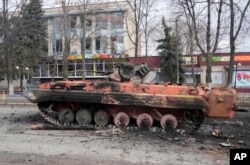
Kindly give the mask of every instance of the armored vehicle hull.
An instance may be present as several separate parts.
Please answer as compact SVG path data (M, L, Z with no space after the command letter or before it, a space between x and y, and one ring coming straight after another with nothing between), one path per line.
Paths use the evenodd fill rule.
M164 129L173 130L177 127L179 123L187 123L190 127L191 132L197 131L205 117L222 118L232 118L234 114L234 110L236 106L236 91L233 89L214 89L210 91L201 86L171 85L167 83L159 85L153 83L156 74L148 69L146 65L134 66L129 63L123 63L109 75L107 80L103 81L60 81L41 84L36 88L32 88L24 90L24 95L30 102L37 103L42 115L51 123L57 125L87 125L91 124L103 127L112 122L117 126L128 126L133 121L139 128L150 128L153 124L157 124ZM50 116L52 112L54 119Z
M57 114L55 119L48 119L52 123L58 125L67 124L65 125L76 124L83 125L94 124L101 126L105 126L111 122L118 126L128 126L131 120L135 120L138 127L145 128L151 127L154 123L158 123L163 129L175 129L179 123L184 121L191 124L194 132L198 129L205 117L222 118L232 118L236 105L236 91L233 89L214 89L209 91L199 86L173 85L164 84L160 85L125 82L116 82L108 81L61 81L42 84L37 88L26 89L23 94L30 102L37 103L41 112L45 115L52 111Z

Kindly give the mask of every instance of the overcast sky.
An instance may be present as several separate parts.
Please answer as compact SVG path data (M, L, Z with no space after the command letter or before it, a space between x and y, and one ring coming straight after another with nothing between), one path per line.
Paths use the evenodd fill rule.
M158 12L155 13L156 17L154 21L161 20L163 15L167 20L170 16L171 4L171 0L157 0L156 8ZM246 35L243 35L238 37L238 41L236 47L236 51L239 52L250 52L250 34ZM151 42L150 47L150 54L155 55L157 55L157 52L155 51L155 47L156 49L158 43L154 42L154 40L161 37L162 35L159 34L159 37L156 33L155 35ZM222 49L223 52L229 52L228 48L229 46L229 38L230 37L226 38L222 41L221 41L219 45L221 49L222 48L226 47L226 49ZM54 7L58 6L56 2L58 0L43 0L44 7L48 8L49 7ZM12 3L8 6L10 7L14 6L15 2L19 0L9 0L10 3ZM2 0L0 3L0 8L2 8ZM114 0L105 0L108 1L116 1ZM161 26L159 26L160 31L161 30ZM248 27L250 27L250 22L249 25ZM76 0L72 0L70 1L74 1ZM145 49L141 50L144 51L144 50Z

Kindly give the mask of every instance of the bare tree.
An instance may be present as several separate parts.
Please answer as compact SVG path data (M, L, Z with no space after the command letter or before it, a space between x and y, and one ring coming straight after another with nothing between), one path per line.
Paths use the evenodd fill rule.
M77 25L81 31L80 37L78 34L77 36L79 41L80 40L81 40L81 44L82 60L82 80L85 80L86 69L85 60L86 47L87 43L86 39L91 37L96 31L97 30L94 30L89 33L86 32L88 32L87 28L93 25L91 24L95 23L91 21L89 17L93 15L94 13L98 6L99 8L99 3L103 1L99 0L98 0L93 3L93 0L78 0L75 4L79 6L78 7L77 11L79 11L80 21L80 25Z
M186 16L191 18L194 32L195 36L196 43L200 51L205 55L206 59L206 63L207 67L206 72L206 82L208 85L210 89L211 87L211 83L212 81L211 76L212 56L216 50L217 50L219 41L222 36L221 31L221 26L222 8L223 0L218 0L220 1L216 2L209 0L205 1L183 0L178 0L178 5L183 9L187 10L188 15ZM211 17L212 5L216 8L215 12L212 13L217 16L215 35L213 37L212 34L211 21ZM206 17L207 19L205 25L206 38L205 41L202 38L200 27L201 23Z
M143 11L144 7L143 4L144 0L126 0L126 1L129 5L133 12L132 15L134 16L130 16L131 13L127 12L126 13L124 18L126 23L126 30L128 34L129 39L132 43L134 47L134 52L135 62L137 65L137 59L140 46L140 45L141 27L143 15ZM128 26L129 24L133 24L135 28L131 31Z
M174 16L170 18L172 18L176 20L174 21L178 20L178 24L180 24L179 26L183 28L179 28L180 34L179 34L181 38L180 38L183 44L183 52L184 50L185 54L190 55L191 59L191 70L193 82L196 84L197 82L194 72L194 60L195 56L194 55L196 51L197 53L198 48L196 44L195 43L195 34L193 26L193 22L191 18L189 15L187 8L183 7L179 7L184 5L182 3L181 1L177 1L173 7L172 13L173 15ZM176 7L177 5L177 9Z
M56 34L54 34L55 38L52 38L56 40L56 44L57 44L57 39L58 39L58 48L57 45L55 45L53 49L54 49L55 52L53 52L53 54L55 57L54 56L53 66L52 70L51 81L54 82L55 74L59 74L57 72L58 70L57 69L58 65L59 53L54 53L58 50L58 51L61 50L62 50L62 35L59 36L61 37L59 38L56 38ZM61 30L62 32L61 28L61 24L62 20L55 19L55 21L53 25L54 27L52 28L58 29L60 32L60 34L62 33Z
M143 34L145 45L145 50L146 58L148 55L148 46L150 37L157 29L156 27L160 24L154 24L154 25L150 23L155 17L154 18L153 12L155 11L154 6L158 2L155 0L146 0L148 1L142 0L126 0L127 3L129 7L129 9L124 15L124 20L126 27L126 32L129 39L133 46L134 52L135 61L136 65L138 63L137 58L141 51L141 46L142 36Z
M1 15L0 15L2 20L1 23L1 32L0 36L3 38L2 47L4 55L3 54L6 63L7 65L6 70L7 68L7 75L9 91L9 95L14 95L13 75L13 62L15 58L16 38L17 33L20 29L18 18L20 18L20 12L18 12L23 6L23 5L27 3L27 0L23 0L18 3L14 4L13 3L8 1L9 0L3 0L2 2Z
M143 12L142 25L141 25L143 30L145 46L145 49L146 63L148 63L148 48L149 40L151 36L156 29L158 25L159 24L152 24L153 20L156 18L153 14L154 11L155 13L154 5L157 4L157 0L146 0L148 1L143 1L143 6L142 4L143 9L142 12Z
M229 6L230 10L230 38L230 60L228 76L227 81L227 86L230 87L232 86L232 82L234 65L235 47L235 43L238 36L242 28L243 22L245 19L245 15L249 7L250 1L250 0L243 2L247 2L243 5L240 3L236 3L232 0L230 0L229 4L226 4Z
M57 3L61 6L62 10L62 44L63 62L62 66L63 76L63 80L67 80L68 78L68 57L70 49L70 38L68 34L69 26L69 13L71 9L70 5L71 3L71 1L69 0L57 0Z
M68 25L68 20L70 8L69 9L70 0L68 0L68 2L65 0L61 0L61 2L63 13L63 24L62 22L63 29L62 33L63 39L62 37L63 57L63 78L65 81L68 77L68 57L70 49L70 39L68 33L69 26Z
M192 21L186 17L187 18L185 24L187 28L187 33L184 32L183 34L184 34L186 49L186 53L191 56L191 70L193 82L196 84L197 82L196 77L195 79L194 68L194 54L195 50L197 47L195 44L195 40L194 38L195 36L192 24ZM186 13L185 14L186 16Z

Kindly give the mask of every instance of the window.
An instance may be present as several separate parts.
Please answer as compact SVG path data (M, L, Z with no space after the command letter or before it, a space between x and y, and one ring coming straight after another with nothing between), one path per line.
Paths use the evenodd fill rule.
M88 37L84 40L86 41L86 45L85 49L89 51L91 51L91 39L92 38ZM81 37L81 48L83 44L83 39Z
M93 72L94 68L93 67L93 60L86 60L86 75L89 76L93 76L94 75Z
M185 82L188 84L194 84L193 76L191 75L185 75ZM196 84L199 84L200 82L200 74L196 74L195 76Z
M102 14L97 14L96 17L96 29L98 30L103 29L107 29L108 22L107 18L108 20L107 14L105 13L100 13Z
M68 76L74 76L75 72L75 63L69 63L68 68Z
M91 38L87 38L86 41L86 49L91 50Z
M92 20L91 19L87 19L86 22L86 27L88 28L92 26Z
M82 76L82 63L80 62L79 61L76 65L76 75L78 76Z
M62 52L62 40L56 40L55 43L56 41L55 45L56 47L55 48L55 52Z
M212 79L212 84L218 85L223 83L222 79L223 81L223 75L222 71L212 71L211 75Z
M100 37L96 37L96 52L99 53L100 53L101 46L101 42Z
M192 57L191 56L185 57L184 55L183 59L184 61L184 65L191 65L192 63ZM193 64L197 64L197 56L194 56L193 59Z
M119 12L115 12L117 13L112 13L111 16L111 34L114 35L122 34L124 30L123 29L124 22L123 21L124 17L123 19L123 13Z
M53 38L58 39L60 39L62 35L62 18L60 17L54 17L53 21L52 25L53 23L52 34Z
M102 36L101 39L101 46L100 53L106 53L108 49L108 40L107 36Z
M76 28L77 21L77 17L75 16L70 16L70 27L72 28Z
M113 35L115 36L111 36L111 53L113 54L118 53L122 53L124 48L124 38L123 36L119 36Z

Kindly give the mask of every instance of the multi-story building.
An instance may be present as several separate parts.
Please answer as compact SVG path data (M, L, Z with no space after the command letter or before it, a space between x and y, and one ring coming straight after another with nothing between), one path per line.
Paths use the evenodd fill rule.
M67 20L68 24L66 35L69 37L70 42L68 58L69 62L69 78L80 78L82 73L77 71L82 70L83 47L83 43L85 40L85 61L86 77L94 77L100 75L98 72L103 71L110 67L110 63L122 59L129 57L134 56L134 44L133 46L134 34L135 25L133 22L133 11L127 2L108 2L110 3L93 4L87 6L73 6L67 8L67 13L64 12L62 7L50 8L44 9L44 19L46 19L48 36L48 57L40 62L35 71L34 78L40 79L49 78L53 75L56 79L62 77L62 67L63 51L64 47L63 42L65 36L63 22ZM82 21L85 15L86 24L86 28L84 29ZM67 19L65 20L64 14L67 14ZM85 33L85 39L83 42L83 36ZM141 48L139 44L139 54Z

